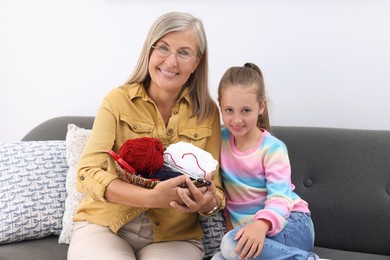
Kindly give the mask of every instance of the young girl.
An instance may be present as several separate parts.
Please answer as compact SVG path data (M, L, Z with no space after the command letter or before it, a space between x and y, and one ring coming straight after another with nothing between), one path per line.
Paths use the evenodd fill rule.
M294 191L294 186L291 182L291 171L287 149L284 143L271 134L264 83L262 73L256 65L251 63L247 63L242 67L233 67L227 70L221 79L218 91L218 99L221 110L224 127L222 131L221 172L227 200L225 211L230 218L233 229L224 236L221 243L221 251L211 259L318 259L317 255L312 252L314 241L314 230L307 202L301 199Z

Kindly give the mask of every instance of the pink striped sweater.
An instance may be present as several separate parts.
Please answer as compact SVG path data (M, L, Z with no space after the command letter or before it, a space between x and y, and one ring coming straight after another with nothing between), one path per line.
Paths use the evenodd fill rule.
M233 137L227 129L223 127L222 132L221 167L221 174L227 198L226 210L229 212L233 226L244 225L257 219L264 219L269 220L272 224L272 229L266 234L269 236L275 236L283 229L287 222L287 219L292 211L303 212L309 213L308 203L300 198L294 191L295 186L291 182L291 169L287 149L284 143L264 130L261 138L256 147L248 151L242 152L235 147Z

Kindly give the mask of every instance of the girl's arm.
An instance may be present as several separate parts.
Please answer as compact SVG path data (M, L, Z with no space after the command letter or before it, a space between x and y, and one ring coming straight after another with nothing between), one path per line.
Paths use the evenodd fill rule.
M255 219L266 219L271 223L271 227L267 234L267 235L271 236L275 235L281 231L287 223L286 220L289 217L294 204L292 197L293 189L292 191L291 176L291 168L286 146L281 141L277 140L267 150L264 159L264 166L266 182L267 196L264 209L261 210L255 215Z

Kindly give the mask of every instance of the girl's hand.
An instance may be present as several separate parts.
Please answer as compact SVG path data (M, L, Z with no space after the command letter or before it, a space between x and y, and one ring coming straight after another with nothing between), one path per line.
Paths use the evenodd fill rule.
M237 245L234 251L237 256L238 254L240 259L246 259L255 258L259 256L262 250L267 231L272 227L270 222L266 220L260 219L261 220L256 220L252 223L245 226L239 230L233 240L239 240Z
M177 194L180 198L183 203L181 205L175 201L170 202L171 207L183 212L195 212L199 211L201 212L205 212L209 211L215 207L215 201L214 196L217 190L211 179L211 177L208 173L205 178L206 180L211 182L211 186L196 187L189 177L185 175L185 181L188 188L180 188L177 190Z

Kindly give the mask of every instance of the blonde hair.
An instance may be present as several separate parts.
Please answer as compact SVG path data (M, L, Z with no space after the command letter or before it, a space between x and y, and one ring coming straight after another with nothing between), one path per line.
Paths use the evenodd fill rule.
M238 67L232 67L227 70L223 75L220 81L218 89L218 101L220 102L222 97L222 93L226 88L234 86L248 87L252 86L256 87L257 100L260 106L263 101L265 103L265 107L263 113L258 116L257 126L265 129L271 133L271 129L269 117L268 106L266 100L265 86L262 72L258 66L252 63L245 63L244 66Z
M160 39L167 34L173 32L192 30L194 34L197 44L197 51L200 61L196 69L191 75L183 88L188 87L190 97L193 107L193 115L202 120L212 115L212 99L209 92L208 85L208 46L204 28L201 21L190 14L182 12L169 12L159 17L152 25L146 38L140 55L137 63L131 75L125 83L142 83L146 89L148 88L151 80L150 75L148 70L149 60L152 50L152 46Z

